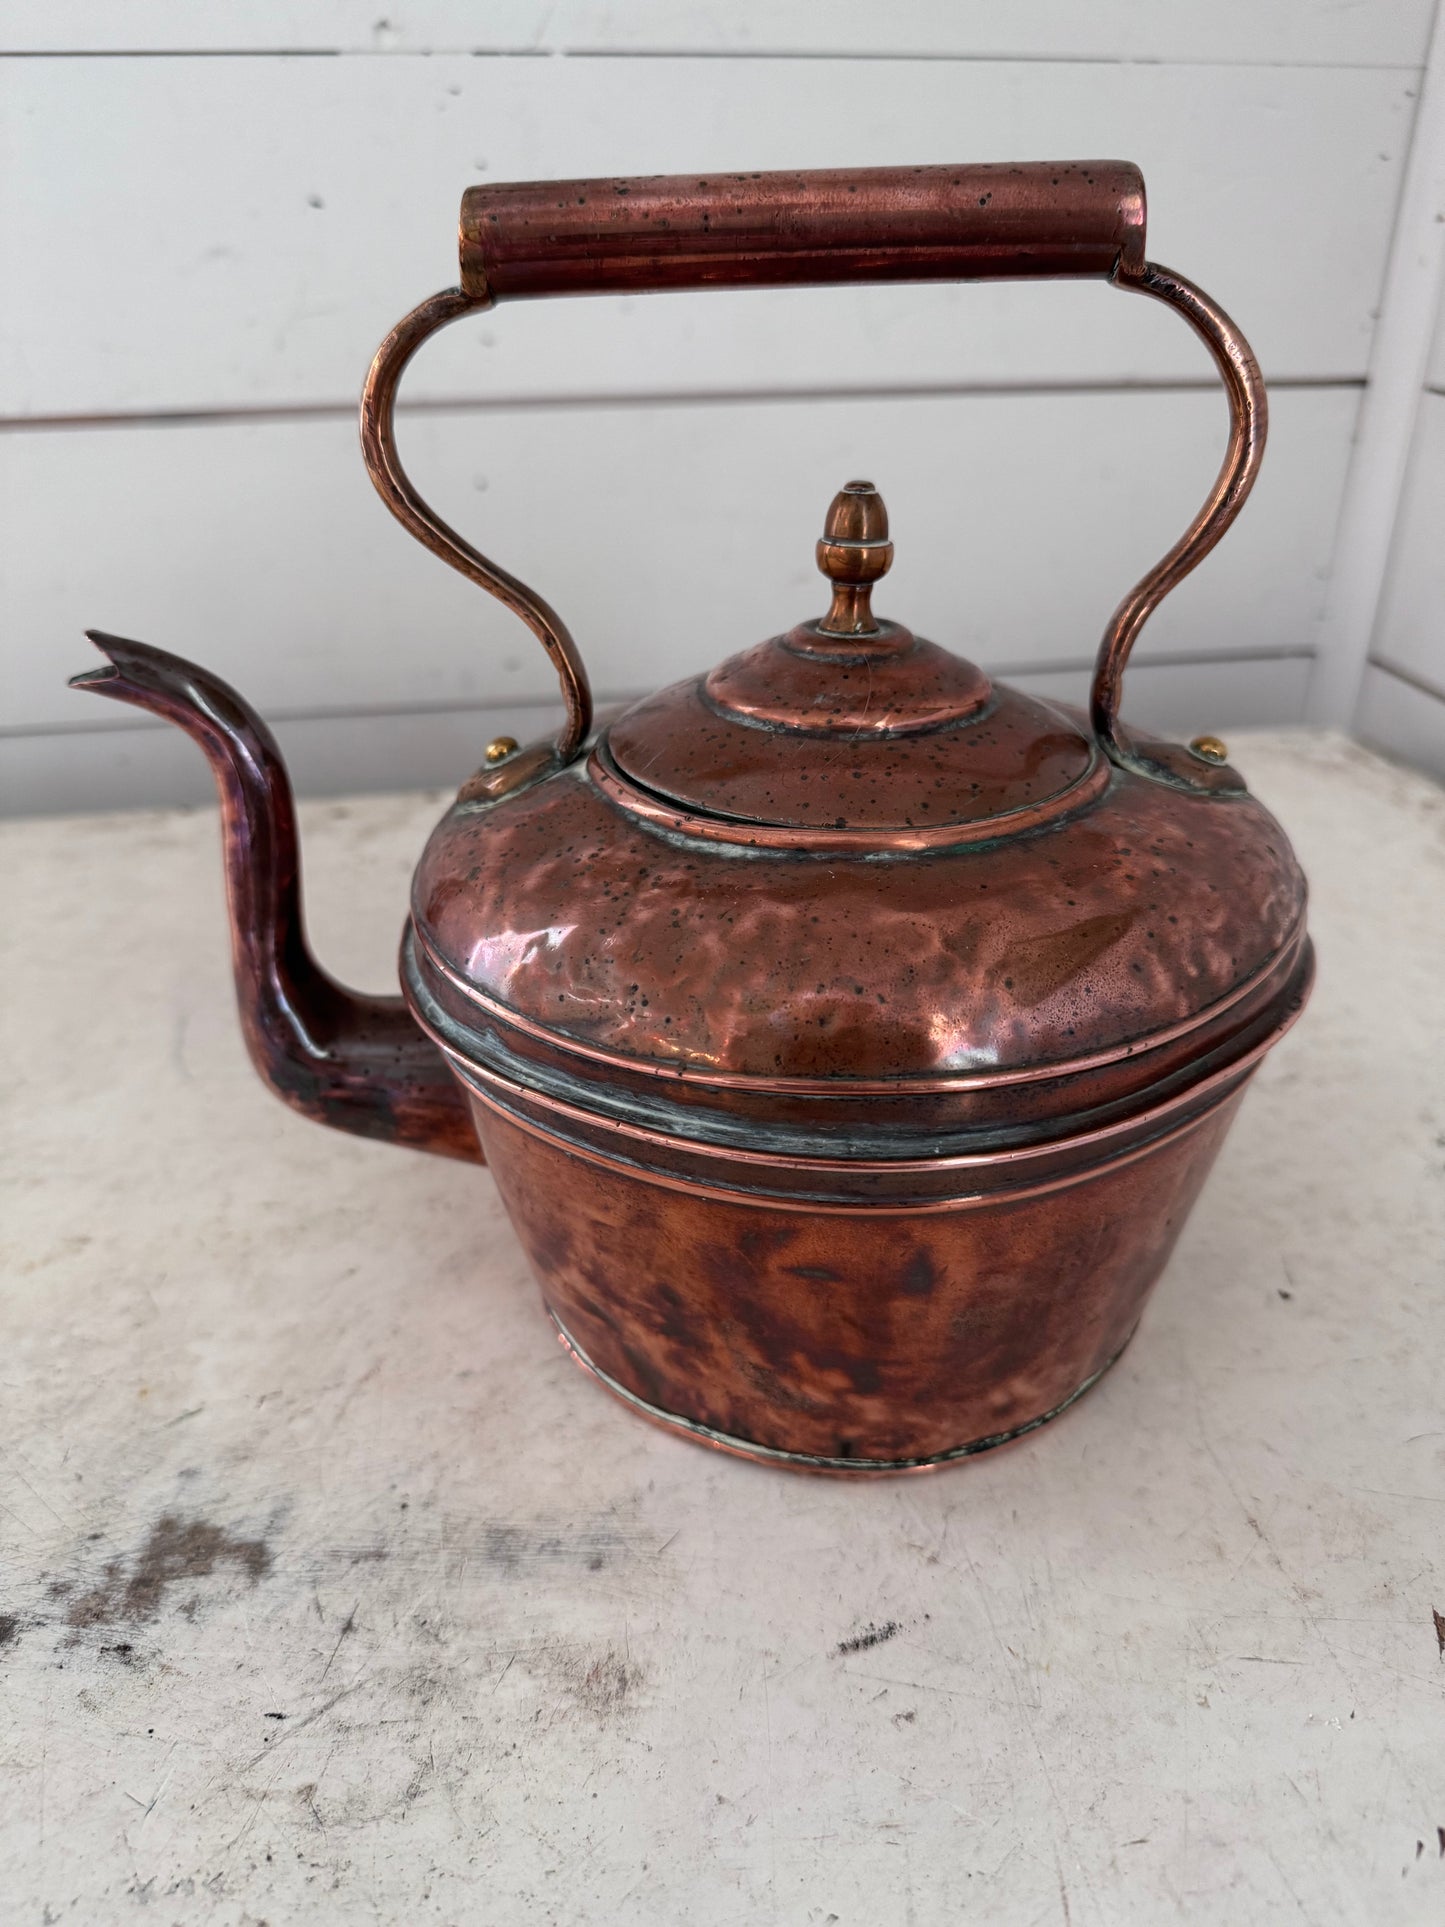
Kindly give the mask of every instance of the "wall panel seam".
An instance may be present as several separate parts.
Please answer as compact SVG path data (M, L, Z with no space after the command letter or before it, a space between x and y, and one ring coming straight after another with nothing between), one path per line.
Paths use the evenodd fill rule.
M1417 672L1403 667L1381 654L1372 653L1368 658L1368 664L1425 696L1441 703L1445 703L1445 690Z
M399 702L394 704L280 707L266 708L267 721L277 725L310 722L340 722L483 714L504 710L553 710L561 708L555 692L540 694L469 698L452 702ZM1138 659L1131 664L1131 672L1239 666L1313 660L1315 651L1308 646L1182 652ZM166 730L172 726L158 720L139 717L51 724L0 726L0 742ZM985 672L1002 680L1037 675L1086 675L1094 668L1093 654L1066 659L984 662ZM649 690L596 691L595 699L599 709L640 700Z
M1215 377L1076 379L925 384L889 384L860 387L806 387L685 391L634 391L547 395L423 397L397 403L397 415L420 415L644 408L776 405L819 402L869 402L882 400L1062 398L1085 395L1125 397L1219 392ZM355 401L241 404L233 407L161 409L0 417L0 435L85 430L256 424L266 422L351 419L358 412ZM1364 390L1366 378L1362 375L1270 377L1267 385L1272 393Z
M0 62L96 60L280 60L403 61L449 57L499 61L537 60L610 61L643 60L815 63L1082 66L1109 68L1206 69L1222 71L1383 73L1418 74L1422 69L1419 61L1387 61L1173 57L1141 60L1118 54L1072 54L1064 52L979 52L822 49L700 49L693 47L618 48L564 47L511 48L440 44L426 48L365 49L330 47L260 48L0 49Z

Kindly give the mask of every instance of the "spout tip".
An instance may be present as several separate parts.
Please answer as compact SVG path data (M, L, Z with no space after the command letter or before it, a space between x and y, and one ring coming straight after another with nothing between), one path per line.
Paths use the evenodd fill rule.
M119 673L115 666L109 664L102 667L77 673L67 679L67 687L73 689L95 689L107 683L117 680Z
M98 630L87 630L87 637L107 660L105 664L70 678L69 686L124 702L176 724L201 743L207 754L231 764L239 758L274 762L280 768L280 752L261 718L226 682L193 662L153 646Z
M119 640L97 630L86 630L86 636L109 660L102 666L87 670L70 677L66 686L73 689L95 690L102 694L111 693L105 686L119 681L121 673L112 644Z
M78 673L68 679L67 687L97 691L107 693L106 685L120 682L125 658L130 651L139 650L144 654L144 646L131 643L102 631L91 629L84 631L87 638L109 660L102 666Z
M84 631L87 638L108 661L103 665L80 673L68 679L68 687L90 691L124 700L145 703L148 694L170 693L189 675L192 666L149 645L95 629Z

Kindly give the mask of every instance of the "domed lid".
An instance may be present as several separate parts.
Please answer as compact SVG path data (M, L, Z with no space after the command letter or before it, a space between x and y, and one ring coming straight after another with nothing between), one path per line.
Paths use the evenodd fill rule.
M681 827L732 841L804 848L922 848L970 841L1033 825L1087 798L1106 777L1102 759L1084 728L1052 705L997 687L972 664L872 612L871 591L893 561L886 509L872 483L854 480L835 496L816 555L834 590L828 613L730 658L704 677L678 683L633 706L611 726L597 762L605 787L610 776L633 808L649 799Z

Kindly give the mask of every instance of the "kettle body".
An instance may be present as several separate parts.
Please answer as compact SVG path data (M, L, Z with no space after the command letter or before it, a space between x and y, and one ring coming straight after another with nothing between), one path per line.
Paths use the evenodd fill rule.
M221 787L237 988L251 1057L279 1096L319 1122L490 1165L565 1348L637 1413L706 1443L769 1462L853 1475L922 1469L968 1456L1038 1428L1091 1386L1127 1344L1259 1061L1302 1009L1313 977L1303 881L1283 833L1209 736L1179 746L1128 732L1118 717L1123 670L1142 622L1223 533L1249 493L1264 446L1264 386L1240 332L1197 288L1144 259L1144 184L1125 162L550 183L470 190L463 201L460 286L421 305L382 344L363 394L362 443L374 483L402 525L530 625L556 666L568 714L555 740L491 745L422 853L401 952L401 996L360 997L326 977L305 946L291 789L270 733L240 697L202 669L145 645L95 634L110 663L76 682L170 717L202 743ZM1094 274L1176 308L1212 350L1230 401L1231 433L1218 483L1182 540L1122 602L1104 632L1088 713L1024 696L872 608L894 552L882 497L865 481L839 490L817 547L829 609L597 725L577 645L550 606L433 516L400 466L392 418L401 370L437 327L498 300L631 289L1004 275Z

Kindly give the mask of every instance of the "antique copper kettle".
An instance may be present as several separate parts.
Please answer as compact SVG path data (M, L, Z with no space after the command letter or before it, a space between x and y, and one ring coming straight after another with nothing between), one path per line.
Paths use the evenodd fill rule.
M142 644L94 635L110 662L75 683L167 716L201 743L221 790L237 989L251 1058L277 1095L318 1122L490 1165L565 1346L607 1386L643 1414L708 1443L772 1462L846 1472L921 1469L977 1452L1044 1424L1094 1382L1126 1345L1260 1059L1301 1010L1313 976L1302 877L1283 834L1208 736L1185 748L1127 733L1117 719L1122 672L1142 622L1233 521L1255 478L1266 432L1264 391L1252 353L1230 320L1192 284L1144 259L1144 183L1132 165L1098 162L585 181L471 188L462 201L460 287L425 302L386 338L364 387L361 436L372 481L404 527L530 625L557 667L568 713L554 742L492 744L423 852L401 949L402 998L356 996L320 970L303 936L292 794L272 735L233 691L205 671ZM1020 694L870 608L893 553L883 503L869 483L851 482L833 500L817 559L833 590L827 613L648 698L594 732L587 680L571 635L547 604L436 519L407 480L394 448L398 377L424 338L501 298L767 284L1053 275L1097 275L1175 307L1210 348L1228 390L1232 435L1216 487L1186 535L1122 602L1101 643L1088 714Z

